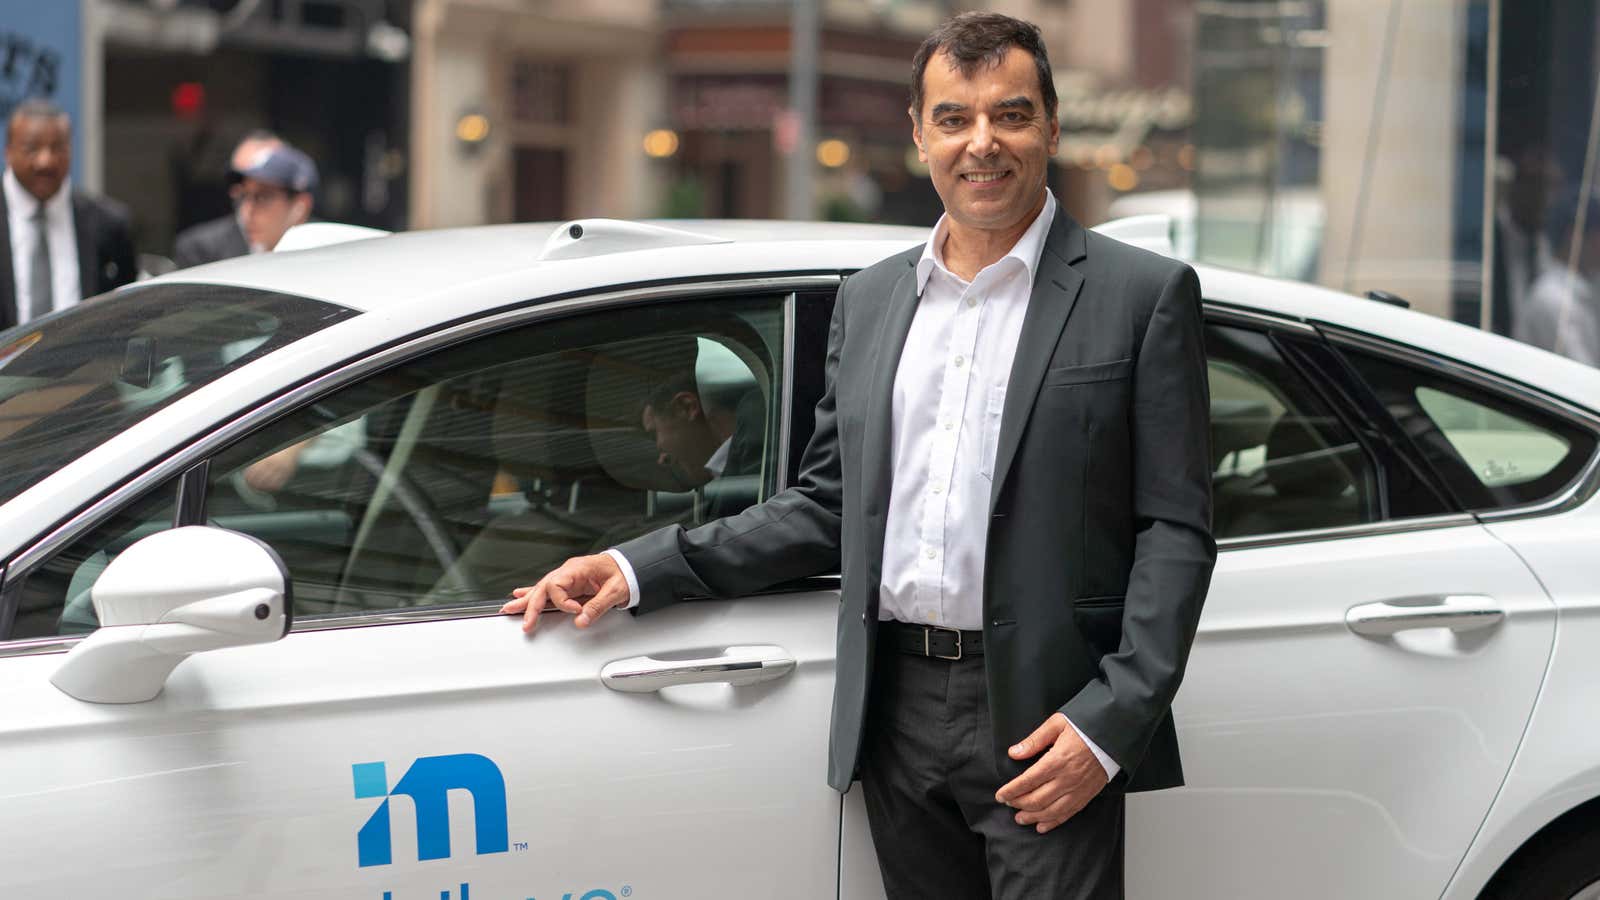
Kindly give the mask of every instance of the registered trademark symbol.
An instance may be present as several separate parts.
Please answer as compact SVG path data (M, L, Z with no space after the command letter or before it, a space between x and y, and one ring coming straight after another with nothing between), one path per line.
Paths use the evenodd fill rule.
M630 885L623 885L620 892L622 897L629 897L632 893L632 889Z

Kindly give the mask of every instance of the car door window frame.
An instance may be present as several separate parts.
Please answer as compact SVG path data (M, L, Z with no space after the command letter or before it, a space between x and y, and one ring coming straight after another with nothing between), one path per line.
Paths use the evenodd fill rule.
M1382 338L1332 324L1318 322L1317 328L1337 351L1345 347L1381 357L1399 364L1433 371L1490 394L1513 406L1528 406L1597 437L1596 447L1568 484L1554 496L1526 504L1463 513L1475 521L1494 521L1542 515L1568 510L1584 503L1600 488L1600 415L1532 387L1488 371L1416 348L1400 345Z
M763 275L616 287L537 299L402 339L284 391L241 414L215 425L181 450L155 462L96 503L81 510L5 563L6 581L0 584L0 604L39 565L95 528L100 522L181 474L204 482L210 458L288 413L384 370L454 345L553 319L649 302L672 302L735 295L782 296L786 311L795 307L797 293L834 292L843 279L836 273ZM473 605L368 611L305 623L298 632L401 622L499 614L496 606L479 603ZM0 643L0 657L67 651L83 636L73 635ZM788 442L789 402L780 403L780 456ZM785 351L792 349L792 312L785 312ZM193 503L179 499L179 518L193 513ZM787 481L786 460L776 474L780 491ZM784 376L791 376L794 353L786 353Z
M1346 398L1330 391L1304 371L1305 361L1298 357L1292 341L1323 343L1326 339L1315 325L1295 319L1230 305L1224 302L1208 299L1203 301L1204 324L1232 325L1266 331L1269 337L1280 336L1289 340L1278 339L1273 342L1284 353L1287 363L1319 393L1377 466L1383 454L1372 446L1372 428ZM1474 522L1472 514L1452 510L1436 515L1389 519L1385 508L1384 516L1373 522L1216 539L1219 551L1253 548L1404 532L1452 526ZM1380 480L1386 475L1380 471Z

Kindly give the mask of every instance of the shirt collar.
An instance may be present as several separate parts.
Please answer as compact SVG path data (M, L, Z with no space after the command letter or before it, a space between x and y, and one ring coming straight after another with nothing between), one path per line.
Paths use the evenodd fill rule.
M8 210L11 216L24 221L32 217L40 203L20 183L9 165L0 177ZM43 204L49 216L53 217L64 207L70 194L70 178L64 180L57 192Z
M1057 203L1052 193L1047 187L1045 203L1035 219L1006 255L992 265L998 266L1006 259L1014 259L1020 262L1027 272L1030 284L1035 278L1039 262L1051 224L1056 215ZM917 264L917 295L922 295L935 268L954 278L960 279L949 271L943 263L942 248L947 232L947 213L938 220Z
M715 478L721 478L730 459L732 438L730 437L721 444L702 467Z

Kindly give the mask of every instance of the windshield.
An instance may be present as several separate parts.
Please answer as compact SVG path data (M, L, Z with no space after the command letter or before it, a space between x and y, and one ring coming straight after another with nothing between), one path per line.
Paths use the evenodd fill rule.
M239 287L172 283L131 289L102 297L0 333L0 503L6 502L89 450L185 394L261 356L358 313L324 301Z

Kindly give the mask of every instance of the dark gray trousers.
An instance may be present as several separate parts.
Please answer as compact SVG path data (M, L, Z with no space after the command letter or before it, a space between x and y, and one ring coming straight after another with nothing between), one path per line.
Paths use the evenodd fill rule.
M1002 783L994 755L983 657L971 657L953 662L904 654L881 646L877 653L860 774L870 826L889 900L1068 898L1075 900L1120 900L1124 895L1124 794L1120 777L1071 819L1044 835L1014 822L1015 811L993 800Z

